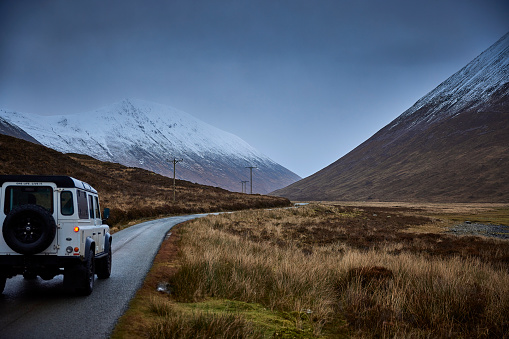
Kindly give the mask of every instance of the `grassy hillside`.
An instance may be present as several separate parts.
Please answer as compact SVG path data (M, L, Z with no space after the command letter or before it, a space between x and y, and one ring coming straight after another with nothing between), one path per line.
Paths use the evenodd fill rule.
M87 156L75 154L64 154L42 146L4 135L0 135L0 174L61 175L68 175L84 181L93 186L100 194L102 208L107 207L111 209L111 217L109 223L114 226L120 227L133 220L167 215L187 213L196 213L282 206L290 205L289 199L236 193L219 188L200 185L181 180L176 180L176 202L173 202L173 180L143 169L126 167L115 163L102 162Z

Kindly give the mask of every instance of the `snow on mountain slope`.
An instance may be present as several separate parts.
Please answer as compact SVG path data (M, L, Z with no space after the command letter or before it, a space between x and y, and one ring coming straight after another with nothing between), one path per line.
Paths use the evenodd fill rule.
M236 136L218 129L174 108L141 100L127 99L120 102L87 113L53 116L44 116L15 112L0 111L0 117L21 128L42 144L61 152L86 154L103 161L117 162L128 166L145 168L166 175L172 175L173 168L168 161L174 158L182 158L183 162L178 165L177 177L188 180L238 191L241 187L240 180L248 180L246 166L256 166L261 169L255 174L259 182L254 181L254 192L265 193L272 191L277 186L282 187L301 178L279 165Z
M466 109L475 109L488 100L495 91L502 90L498 95L503 96L509 94L509 89L506 85L509 78L509 32L489 48L464 67L419 100L394 121L393 127L402 120L406 119L417 112L427 111L419 117L414 117L414 125L424 122L429 123L449 118L458 114Z

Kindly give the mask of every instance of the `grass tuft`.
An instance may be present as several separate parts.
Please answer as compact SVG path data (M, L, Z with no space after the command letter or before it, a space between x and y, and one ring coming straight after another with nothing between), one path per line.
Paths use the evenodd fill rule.
M163 303L159 302L151 303L151 309L156 315L160 317L148 330L148 334L149 338L179 338L183 339L206 338L262 338L262 333L254 329L251 323L247 321L242 317L238 315L230 313L215 313L199 311L183 311L169 302Z

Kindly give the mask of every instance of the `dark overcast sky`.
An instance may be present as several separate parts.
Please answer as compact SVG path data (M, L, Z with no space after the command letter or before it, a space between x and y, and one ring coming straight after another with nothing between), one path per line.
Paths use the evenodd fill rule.
M260 151L301 176L308 176L333 162L357 146L470 61L509 31L509 0L422 0L285 0L176 0L161 1L147 0L60 0L0 0L0 108L44 115L86 112L131 97L173 106L219 128L238 135Z

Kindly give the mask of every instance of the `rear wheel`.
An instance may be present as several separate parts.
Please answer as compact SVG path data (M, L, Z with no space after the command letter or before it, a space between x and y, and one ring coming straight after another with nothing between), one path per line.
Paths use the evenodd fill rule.
M93 290L95 279L95 269L94 252L91 250L87 259L81 268L81 281L82 287L77 288L77 292L81 295L87 296L91 294Z
M112 256L111 249L111 245L110 245L107 256L106 256L102 258L97 261L97 277L100 279L105 279L109 278L111 274Z
M0 276L0 294L2 293L5 287L6 281L7 278L5 276L1 275Z

